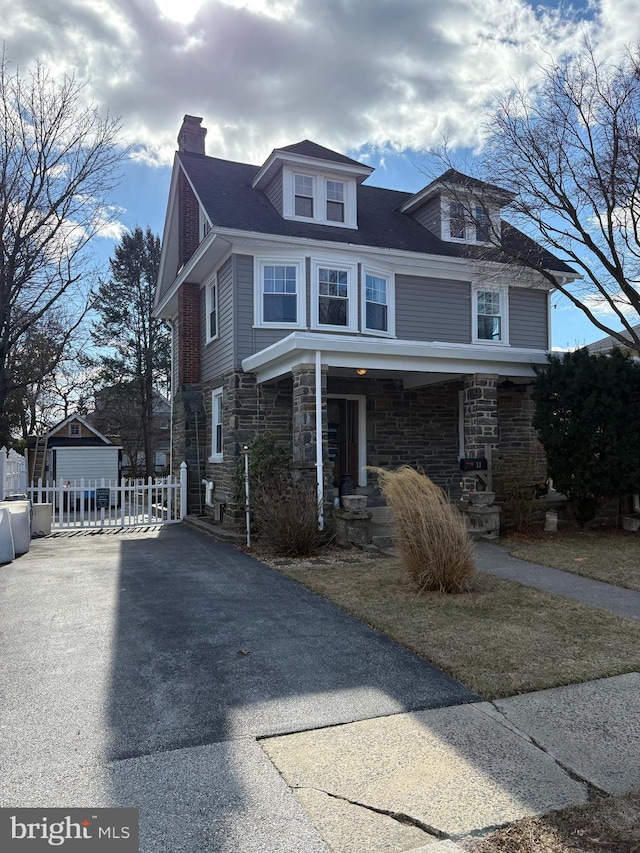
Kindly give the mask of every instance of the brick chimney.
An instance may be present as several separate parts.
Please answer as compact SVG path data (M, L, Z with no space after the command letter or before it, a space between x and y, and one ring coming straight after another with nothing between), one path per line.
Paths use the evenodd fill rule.
M205 155L205 139L207 132L206 128L201 127L202 117L197 117L189 115L185 115L177 139L179 151L198 154Z

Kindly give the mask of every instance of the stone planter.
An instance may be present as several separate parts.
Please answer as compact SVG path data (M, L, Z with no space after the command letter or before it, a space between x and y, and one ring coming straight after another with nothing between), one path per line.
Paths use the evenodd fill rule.
M472 491L468 493L469 502L474 506L478 506L487 507L492 505L495 500L495 492L489 491Z
M634 532L638 532L640 529L640 517L627 516L623 516L622 523L623 529L627 531Z
M354 495L342 495L341 499L343 508L348 511L353 512L364 512L367 505L367 495Z

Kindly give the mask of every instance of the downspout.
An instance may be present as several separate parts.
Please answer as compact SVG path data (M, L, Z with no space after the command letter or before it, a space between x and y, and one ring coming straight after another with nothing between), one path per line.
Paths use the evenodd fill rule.
M633 511L636 513L640 514L640 493L637 493L633 495Z
M321 360L321 351L317 350L315 354L315 403L316 451L316 468L317 490L318 514L318 527L321 532L324 528L324 502L323 479L323 453L322 430L322 383Z

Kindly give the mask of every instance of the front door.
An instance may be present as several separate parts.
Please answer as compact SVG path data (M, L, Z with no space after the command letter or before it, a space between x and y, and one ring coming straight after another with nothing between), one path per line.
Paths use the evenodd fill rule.
M349 474L357 485L359 477L358 452L358 400L338 398L327 398L328 426L328 447L329 459L334 463L333 474L333 487L339 487L343 475Z

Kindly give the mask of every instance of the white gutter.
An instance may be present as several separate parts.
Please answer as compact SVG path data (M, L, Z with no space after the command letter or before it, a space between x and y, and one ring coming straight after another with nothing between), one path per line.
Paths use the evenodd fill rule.
M322 404L322 383L321 360L321 351L316 349L315 356L315 418L316 440L316 470L317 490L318 512L318 527L321 532L324 528L324 500L323 477Z

